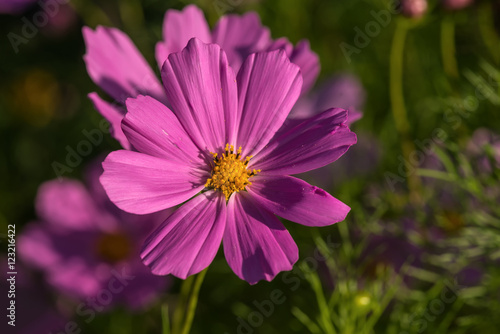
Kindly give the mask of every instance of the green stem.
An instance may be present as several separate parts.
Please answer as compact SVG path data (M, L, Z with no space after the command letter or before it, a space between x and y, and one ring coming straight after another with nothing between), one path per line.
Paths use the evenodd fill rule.
M168 303L167 305L166 303L161 306L162 325L162 334L170 334L170 326L168 310Z
M199 292L205 276L208 269L205 269L196 276L193 288L189 298L189 302L188 302L184 324L182 328L181 334L188 334L190 331L194 317L198 301Z
M500 54L498 51L500 47L500 41L495 32L493 18L493 12L492 3L486 1L478 5L478 11L479 21L478 19L480 33L483 40L490 53L494 60L497 65L500 60Z
M190 276L183 281L181 288L179 300L174 312L173 317L172 333L176 334L180 333L181 325L184 318L184 315L188 298L190 294L194 280L194 276Z
M320 323L324 330L328 334L334 334L335 330L333 326L331 321L331 317L328 305L326 301L321 283L316 273L309 270L305 264L303 270L306 274L306 278L309 282L315 294L319 309L320 313L319 317Z
M316 323L312 320L303 312L298 308L297 307L293 307L291 311L294 316L308 329L311 334L321 334L321 330Z
M416 150L410 136L410 127L404 100L403 87L403 64L404 48L407 34L409 27L404 18L398 18L396 24L395 32L390 53L390 92L391 108L396 127L401 141L402 151L405 161L407 161L407 169L412 171L413 167L408 163L410 154ZM419 194L420 180L416 173L411 173L408 178L408 187L410 191L410 199L414 202L420 202Z
M455 36L455 23L453 18L450 14L442 20L441 27L441 48L442 60L444 68L446 74L452 77L458 78L458 68L456 59Z

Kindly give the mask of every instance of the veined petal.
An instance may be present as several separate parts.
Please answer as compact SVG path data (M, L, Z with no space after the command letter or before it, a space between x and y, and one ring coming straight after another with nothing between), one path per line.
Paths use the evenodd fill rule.
M293 45L286 37L282 37L273 41L268 45L267 50L268 51L272 51L282 49L286 52L287 58L291 56L293 52Z
M146 214L156 212L179 204L194 196L203 189L209 174L180 163L163 159L132 151L121 150L110 153L103 163L104 172L100 179L103 186L111 201L121 209L134 214ZM204 178L203 173L207 174Z
M221 18L213 29L213 42L221 46L226 53L230 64L234 71L237 72L248 55L257 52L264 51L271 41L270 30L266 27L262 26L258 14L251 12L240 16L235 14L226 15Z
M161 69L165 61L171 53L178 52L185 48L188 42L191 38L195 37L206 43L211 43L212 41L210 30L203 13L196 5L188 5L181 11L171 9L166 12L163 23L163 40L156 44L156 58L159 68Z
M206 268L213 260L220 246L225 227L226 213L225 197L220 193L209 191L192 199L178 209L154 232L147 238L141 253L141 257L146 265L150 267L153 273L157 275L165 275L170 274L183 279L199 272Z
M149 96L140 96L136 98L129 98L126 102L127 109L128 111L122 124L123 130L132 145L138 151L153 156L175 161L182 164L191 165L199 165L203 163L202 154L193 142L171 110L160 102Z
M344 220L350 209L347 205L338 200L322 189L311 185L304 181L290 176L258 175L252 178L252 185L247 187L248 192L257 203L261 205L269 211L285 219L301 224L309 226L327 226Z
M260 53L250 55L242 66L237 76L238 86L238 113L239 125L237 145L243 147L242 156L255 155L266 145L283 123L300 94L302 78L298 67L290 62L282 49L270 52Z
M64 179L62 180L54 180L43 183L39 188L35 203L38 216L43 220L59 228L64 228L72 230L85 230L94 225L96 216L100 216L99 211L88 191L82 183L75 180Z
M182 52L171 54L165 63L162 70L162 77L168 97L173 111L190 136L200 149L215 152L221 151L230 138L235 136L237 101L237 92L235 76L233 70L229 67L226 56L219 46L214 44L205 44L193 37Z
M227 207L227 222L223 240L224 252L227 262L234 272L241 278L252 284L264 279L270 281L281 271L291 270L294 264L298 259L298 249L290 234L281 223L276 216L255 204L247 193L242 192L230 197Z
M121 123L125 113L125 109L121 108L101 99L95 92L88 95L89 98L92 102L97 110L110 124L110 130L111 134L121 145L125 149L129 150L131 147L129 142L122 130Z
M122 103L129 97L134 97L140 94L149 95L154 97L162 102L166 102L165 94L160 83L149 65L128 36L118 29L98 26L95 31L87 27L83 27L83 34L87 50L87 52L84 57L88 72L93 81L102 88L116 100Z
M345 124L347 117L347 110L337 108L330 109L318 115L303 121L293 127L288 128L287 131L281 131L260 154L250 161L249 168L254 168L262 170L261 174L288 175L301 173L322 167L336 160L346 152L350 146L356 143L356 136Z

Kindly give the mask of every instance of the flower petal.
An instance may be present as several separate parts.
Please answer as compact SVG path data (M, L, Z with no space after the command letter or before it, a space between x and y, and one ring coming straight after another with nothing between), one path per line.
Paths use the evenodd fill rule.
M266 145L283 123L297 99L300 93L302 82L302 78L298 67L290 62L282 49L276 51L253 54L248 57L238 73L238 113L239 125L237 146L243 146L242 156L255 155Z
M128 112L122 124L123 130L132 145L137 151L153 156L175 161L182 164L197 165L202 163L200 151L194 144L172 111L160 102L149 96L140 96L136 98L129 98L126 102Z
M33 222L26 225L17 240L19 255L23 262L41 269L46 269L55 265L61 260L62 256L53 246L54 238L51 234L52 229L51 226L45 226L40 222Z
M291 62L300 67L301 72L303 79L302 94L308 92L314 84L318 76L320 69L320 64L318 55L310 49L310 43L306 40L300 41L295 47L285 38L281 38L276 40L268 46L267 50L271 51L279 49L284 49ZM328 107L334 107L332 105ZM339 107L336 104L335 107Z
M126 305L131 311L138 311L146 309L149 307L162 296L162 292L166 290L171 284L172 280L170 280L166 277L157 276L152 274L149 268L144 265L139 258L135 259L134 256L134 261L129 263L130 268L129 270L135 278L133 280L129 281L125 291L117 296L120 302Z
M219 46L214 44L205 44L193 37L182 52L171 54L162 69L162 76L168 98L172 106L172 110L191 137L201 150L208 150L212 152L221 151L228 141L228 137L235 137L237 101L237 93L235 76L233 70L229 67L226 56Z
M194 196L204 188L204 183L208 177L208 173L203 179L203 172L179 163L151 156L137 152L121 150L110 153L103 163L104 172L100 179L103 186L111 201L121 209L130 213L145 214L156 212L179 204Z
M188 42L191 38L195 37L206 43L212 42L209 26L205 19L203 12L196 5L187 5L182 11L174 10L167 10L163 23L163 40L156 44L156 58L159 68L161 69L165 61L171 53L178 52L185 48Z
M258 175L252 178L252 185L247 187L248 192L252 195L254 200L269 211L285 219L301 224L309 226L327 226L344 220L350 209L347 205L338 200L322 189L311 185L304 181L290 176L272 176Z
M260 154L250 161L249 168L254 168L262 170L261 174L287 175L301 173L322 167L336 160L346 152L350 146L356 143L356 136L345 124L347 117L347 110L336 108L330 109L318 115L303 121L293 127L289 127L286 131L280 131L279 133Z
M84 57L88 72L93 81L102 88L116 100L122 103L129 97L134 97L140 94L149 95L154 97L162 102L166 102L165 94L160 83L149 65L128 36L118 29L98 26L95 31L87 27L83 27L83 34L87 50L87 52Z
M214 43L220 45L227 55L230 64L234 71L237 72L248 55L257 52L264 51L271 41L270 30L266 27L262 26L258 14L252 12L242 15L231 14L223 16L218 22L214 28L212 34Z
M92 102L99 113L109 122L111 127L110 131L112 135L121 145L125 149L131 149L130 143L123 132L121 127L121 123L125 112L122 108L114 105L102 99L95 92L89 94L88 97Z
M74 230L85 230L94 225L95 217L99 215L99 211L94 202L91 196L85 187L81 182L74 180L65 179L61 180L54 180L45 182L39 187L35 203L38 216L44 221L59 228L64 228Z
M147 238L141 253L141 257L146 265L150 267L153 273L157 275L165 275L170 274L183 279L199 272L206 268L213 260L220 246L225 227L226 213L225 197L220 193L209 191L192 199L177 210L154 232Z
M291 236L276 216L255 204L250 198L249 194L242 192L230 197L227 207L227 221L223 239L224 253L228 264L237 275L251 284L254 284L263 279L270 281L281 271L291 270L294 264L298 259L298 248Z
M295 46L292 53L290 57L290 61L300 67L303 78L302 94L309 91L315 83L320 71L320 63L318 55L310 49L309 41L305 40L302 40Z
M19 255L24 262L44 271L47 281L58 290L78 297L95 296L101 287L100 283L94 272L98 264L95 254L95 242L98 235L96 230L90 229L78 231L64 231L59 228L45 225L45 222L35 222L27 225L19 237Z

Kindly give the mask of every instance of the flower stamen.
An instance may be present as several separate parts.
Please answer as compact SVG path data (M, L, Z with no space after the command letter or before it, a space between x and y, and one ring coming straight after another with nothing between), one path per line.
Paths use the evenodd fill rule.
M227 201L232 193L245 190L245 187L252 184L249 180L249 178L262 171L259 169L247 170L247 166L252 156L248 156L243 159L241 157L242 148L240 146L236 152L233 145L226 144L224 153L220 156L216 153L210 152L214 158L211 176L206 182L205 187L214 189L218 189L222 191L226 198Z

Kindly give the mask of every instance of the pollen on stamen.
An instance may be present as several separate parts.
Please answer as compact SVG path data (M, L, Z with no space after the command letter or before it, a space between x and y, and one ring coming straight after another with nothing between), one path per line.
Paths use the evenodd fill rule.
M241 157L242 148L240 146L236 152L233 145L226 144L224 153L220 156L216 153L211 153L213 157L213 166L210 178L206 182L205 187L222 191L225 196L226 200L228 200L232 193L244 190L246 186L251 185L249 178L255 175L261 171L260 169L247 170L247 166L252 156L248 156L243 159Z

